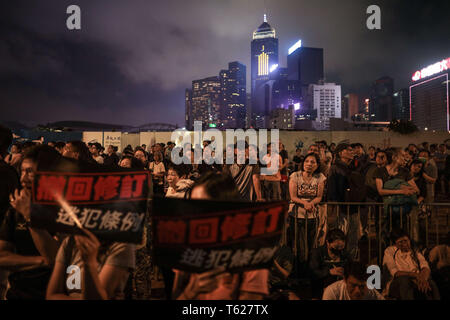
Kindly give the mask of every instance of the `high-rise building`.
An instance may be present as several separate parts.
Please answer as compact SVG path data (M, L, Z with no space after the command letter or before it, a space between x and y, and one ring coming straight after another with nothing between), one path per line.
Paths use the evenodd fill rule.
M287 108L291 105L296 106L297 111L300 107L301 103L300 90L300 82L296 80L286 80L277 80L273 82L271 92L271 110L278 108Z
M382 77L374 82L372 86L371 93L369 108L369 119L372 121L391 121L393 116L394 102L393 96L394 92L394 80L389 77Z
M278 40L276 37L276 30L270 26L267 21L266 15L264 15L264 21L253 33L253 39L251 43L251 81L252 103L252 111L254 119L259 118L258 123L262 117L269 115L262 104L263 99L257 97L258 92L261 92L261 87L265 86L265 82L270 79L270 71L277 67L279 63L278 50Z
M324 79L324 69L323 48L316 48L302 47L300 42L296 42L300 45L295 45L288 51L290 52L287 58L288 78L290 80L298 80L301 84L301 97L306 101L309 85L318 83Z
M407 89L402 89L396 92L393 94L394 102L393 119L402 120L409 120L410 113L409 106L409 90Z
M292 130L295 128L295 113L294 106L292 105L287 108L276 108L271 111L270 120L270 127L271 129L275 129Z
M245 128L246 108L246 66L238 62L230 62L228 70L222 70L220 73L221 90L222 94L221 121L220 128L226 129L229 128Z
M191 113L191 121L192 125L196 121L201 121L203 128L217 127L220 121L220 112L222 103L221 84L219 77L215 77L217 76L193 81L192 86Z
M413 82L409 88L410 100L410 118L417 127L422 130L450 131L449 96L449 85L450 63L450 57L441 61L435 63L419 71L415 72L412 78Z
M317 111L316 128L320 130L330 130L330 118L341 118L341 86L334 83L325 83L323 84L310 84L308 92L308 98L309 102L313 109Z
M185 127L189 130L191 130L193 127L192 114L192 90L190 89L186 89L185 92Z
M358 95L353 93L349 93L343 98L342 111L342 117L343 119L347 119L351 120L354 115L359 113L359 97Z

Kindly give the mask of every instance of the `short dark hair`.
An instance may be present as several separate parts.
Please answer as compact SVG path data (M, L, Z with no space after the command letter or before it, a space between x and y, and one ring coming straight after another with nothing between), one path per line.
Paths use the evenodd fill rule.
M393 243L395 243L398 239L406 236L406 237L410 238L408 233L403 229L399 228L393 228L390 234L390 238Z
M344 267L344 278L347 279L351 276L355 278L360 281L366 281L368 277L367 270L365 266L361 262L350 260L348 260Z
M360 143L355 143L351 144L351 146L352 148L359 147L363 148L363 145Z
M73 150L79 154L78 160L84 161L92 163L95 161L92 157L88 147L87 146L83 141L77 140L73 140L75 141L70 141L66 144L71 144L71 146L75 149Z
M328 232L326 236L326 241L329 243L331 243L337 240L341 240L345 241L346 239L345 233L341 230L339 229L333 229L329 231Z
M307 158L310 157L314 157L317 163L317 169L312 173L315 174L316 174L320 172L321 167L320 158L316 153L312 152L310 153L309 153L305 156L301 165L300 167L304 172L304 164Z
M241 199L241 197L235 183L234 179L228 174L218 174L213 172L209 172L197 180L192 189L198 186L203 186L206 192L212 199L216 200L229 201L233 201Z
M17 142L16 142L12 144L12 146L16 146L16 147L20 152L22 150L22 146L21 143Z
M127 159L129 159L131 163L131 168L134 169L142 170L144 169L144 165L141 161L134 157L129 155L124 155L119 162L119 164L122 160Z
M66 143L62 141L59 141L55 143L54 147L58 149L65 148L63 147L67 144Z
M429 157L430 155L430 151L426 149L420 149L419 152L419 154L423 152L427 153Z
M178 165L171 163L168 166L168 170L172 170L175 171L180 178L188 175L190 170L189 166L185 164L180 164Z
M38 165L39 170L46 170L53 169L62 158L61 154L52 147L45 145L36 145L25 152L24 156L24 160L28 159L32 161Z

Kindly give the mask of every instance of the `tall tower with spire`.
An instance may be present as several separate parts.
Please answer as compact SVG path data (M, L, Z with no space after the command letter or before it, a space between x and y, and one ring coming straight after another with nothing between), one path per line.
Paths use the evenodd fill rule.
M253 120L263 117L268 113L264 106L264 97L261 97L258 92L262 92L261 88L269 79L269 75L273 67L279 64L278 49L278 41L275 29L271 27L267 21L267 15L264 13L264 19L262 24L253 32L251 44L251 74L252 108L252 116Z

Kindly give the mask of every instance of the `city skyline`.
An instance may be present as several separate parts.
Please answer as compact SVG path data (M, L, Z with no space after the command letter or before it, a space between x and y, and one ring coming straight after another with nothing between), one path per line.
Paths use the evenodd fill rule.
M449 1L436 1L433 5L417 1L379 2L382 12L382 30L372 32L366 28L366 9L371 3L365 0L336 4L330 1L322 1L318 4L304 1L268 1L266 7L263 1L175 1L150 5L142 0L123 3L115 3L78 1L82 14L82 31L65 30L66 9L70 1L47 1L39 6L23 1L1 4L0 20L2 25L0 47L0 119L34 124L68 120L79 120L136 125L152 122L184 124L184 105L185 91L194 79L202 79L214 75L231 61L238 61L247 66L247 92L250 92L250 44L252 33L262 23L265 12L269 24L276 29L279 42L279 66L286 67L287 49L300 38L306 47L324 48L325 80L342 85L342 95L353 92L368 97L373 82L384 76L393 77L396 91L409 86L414 71L448 56L450 45L444 41L449 23L445 16Z

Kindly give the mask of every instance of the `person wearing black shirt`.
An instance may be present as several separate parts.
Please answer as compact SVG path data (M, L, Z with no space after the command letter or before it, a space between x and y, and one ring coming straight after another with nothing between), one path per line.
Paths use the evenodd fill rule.
M19 178L16 169L6 163L4 160L7 155L7 151L12 142L12 138L13 138L11 130L7 128L0 125L0 195L0 226L3 221L7 211L9 207L9 196L13 191L19 187ZM8 274L6 270L0 269L0 300L4 295L5 290L6 292L7 282L7 278Z
M25 156L21 168L21 180L22 190L17 190L10 197L11 207L8 211L0 228L0 269L11 271L8 279L10 286L6 296L8 300L19 299L45 299L46 289L51 272L51 267L54 263L58 247L58 243L47 231L30 227L31 188L38 165L38 159L47 165L39 168L44 171L54 166L60 155L57 151L47 145L41 145L30 149Z
M411 196L419 194L419 190L410 171L403 166L405 165L404 150L397 148L393 148L387 151L388 163L385 167L377 168L374 174L377 190L381 197L398 195L407 196ZM384 216L382 220L382 237L386 245L388 244L388 230L396 226L401 227L402 221L407 221L406 217L411 211L412 207L409 205L399 209L401 206L396 206L384 207ZM398 189L394 190L385 188L385 183L393 179L397 179L406 182ZM392 218L391 220L387 210L392 213ZM400 214L396 212L400 210ZM401 212L402 217L399 217Z
M282 199L287 200L288 198L288 178L289 174L288 172L289 158L288 153L285 149L284 145L280 142L279 145L279 154L282 160L282 164L280 169L281 179L280 185L281 187L281 195Z
M304 159L304 156L301 154L302 150L303 149L297 148L296 150L296 154L293 158L294 166L294 172L296 172L300 170L300 166L302 163Z
M107 152L104 159L104 164L108 166L118 166L119 160L119 158L117 154L116 155L117 149L118 148L111 145L109 145L107 149Z
M344 271L344 267L346 263L350 258L349 254L344 249L346 236L340 229L332 229L327 233L325 245L312 250L309 261L309 266L313 276L313 297L320 299L322 296L324 288L337 281L343 279Z

